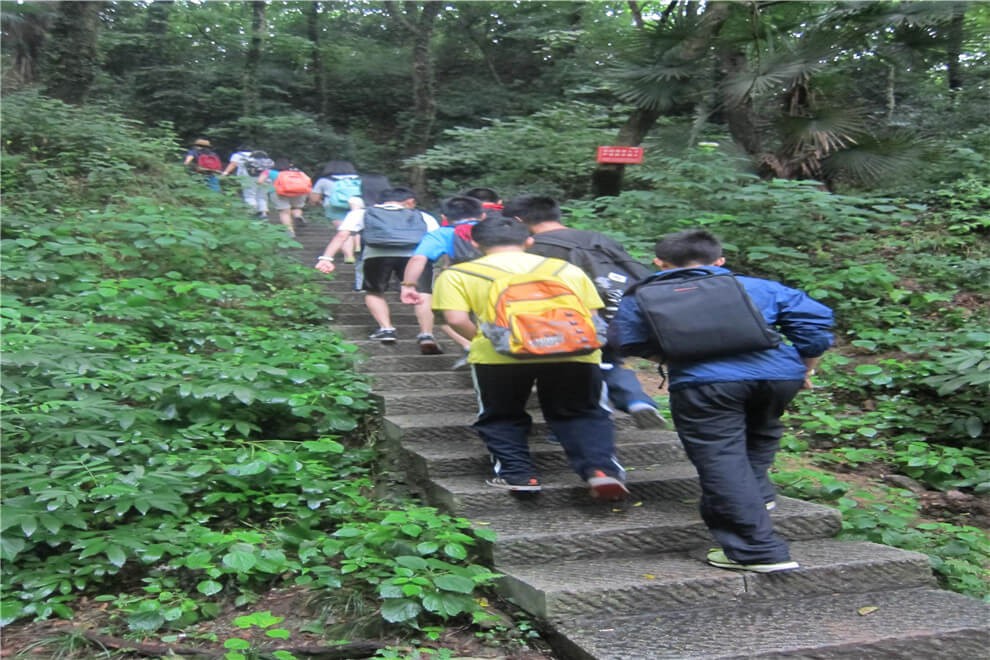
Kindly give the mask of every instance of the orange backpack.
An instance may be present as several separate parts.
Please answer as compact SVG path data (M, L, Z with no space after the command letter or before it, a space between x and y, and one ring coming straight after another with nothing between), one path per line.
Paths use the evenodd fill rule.
M513 273L492 265L473 261L459 264L450 268L491 281L487 311L480 320L482 333L490 340L498 353L521 359L560 357L591 354L605 343L600 336L604 329L575 292L558 274L568 266L567 262L555 259L543 259L534 269L524 273Z
M282 197L296 197L309 194L312 190L312 184L311 180L304 172L297 170L284 170L279 173L274 182L274 189L277 194Z

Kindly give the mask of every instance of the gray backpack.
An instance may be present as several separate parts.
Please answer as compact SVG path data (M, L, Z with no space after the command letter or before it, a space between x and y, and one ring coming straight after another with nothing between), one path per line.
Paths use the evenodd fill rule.
M367 245L373 247L414 249L427 232L427 224L421 212L417 210L404 208L396 209L389 209L378 207L371 207L366 210L364 217L363 242Z

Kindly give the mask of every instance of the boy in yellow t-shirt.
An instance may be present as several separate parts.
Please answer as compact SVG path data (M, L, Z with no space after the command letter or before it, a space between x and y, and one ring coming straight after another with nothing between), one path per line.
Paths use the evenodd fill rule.
M628 493L624 483L625 472L615 457L614 429L609 411L602 406L603 382L599 366L600 351L584 355L521 360L497 352L472 319L472 314L482 322L493 321L486 317L492 280L449 268L438 277L434 286L433 309L443 311L446 322L463 336L472 338L468 361L472 369L481 407L474 426L493 457L494 477L485 482L491 486L517 492L539 492L541 484L528 447L528 436L532 423L525 406L535 382L543 416L562 445L571 467L588 485L595 497L608 500L623 499ZM524 252L532 240L527 226L507 218L492 218L476 224L472 231L472 241L485 255L471 263L485 264L512 273L528 273L546 259ZM592 281L577 267L567 264L557 274L581 299L590 310L602 309L603 304Z

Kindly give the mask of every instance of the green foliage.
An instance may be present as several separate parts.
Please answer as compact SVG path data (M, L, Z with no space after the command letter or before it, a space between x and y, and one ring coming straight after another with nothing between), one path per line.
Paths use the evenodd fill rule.
M867 540L927 554L938 578L949 589L972 596L990 599L990 583L984 570L990 559L990 538L986 531L970 526L918 521L918 504L914 495L908 491L890 488L871 490L858 489L840 478L812 469L800 468L775 471L771 476L785 495L827 503L838 508L843 516L843 530L839 538Z
M473 594L478 587L491 585L498 575L479 565L461 563L470 558L470 549L476 538L492 541L493 534L480 529L471 534L469 521L438 514L434 509L409 507L402 511L384 511L364 521L341 525L319 548L336 568L322 571L319 579L326 585L338 588L341 596L352 593L355 585L373 585L381 602L380 615L388 622L415 625L424 613L445 620L482 611ZM347 603L329 597L325 605L333 611Z
M294 245L278 229L248 221L235 198L209 192L197 181L157 163L167 195L157 196L136 173L153 154L168 160L171 135L144 141L104 113L71 108L31 95L20 95L3 107L34 115L49 114L43 129L14 118L4 151L3 306L0 318L4 354L2 431L4 439L0 559L4 560L2 619L69 617L82 594L111 604L114 615L135 633L182 628L219 612L221 601L246 606L272 586L289 583L336 591L346 573L349 587L372 594L386 587L378 573L350 569L350 559L328 564L328 557L361 556L371 541L347 532L365 525L392 585L423 585L422 593L407 594L422 610L401 617L384 610L387 620L410 628L475 610L470 593L491 578L467 560L474 542L465 523L419 507L372 498L376 452L363 440L374 405L366 379L354 371L354 346L326 329L325 292L308 270L281 251ZM79 164L98 160L87 144L86 130L109 133L95 142L111 168L124 173L110 187ZM393 551L417 535L413 525L423 528L411 550ZM246 649L227 647L233 658Z
M422 166L444 194L452 194L467 187L486 186L494 188L506 199L523 192L548 194L560 197L579 197L589 193L589 166L593 162L596 146L609 142L615 121L601 108L587 103L555 103L526 117L506 119L493 119L483 128L456 128L445 131L443 141L423 154L407 161L407 165Z
M269 610L263 612L255 612L235 618L233 622L239 629L249 630L255 628L262 630L267 638L287 640L292 635L288 629L272 627L284 621L284 617L273 616ZM228 650L223 656L225 660L247 660L251 658L261 657L259 649L255 649L250 641L240 637L231 637L224 641L223 648ZM277 650L270 653L277 660L294 660L298 657L287 651Z

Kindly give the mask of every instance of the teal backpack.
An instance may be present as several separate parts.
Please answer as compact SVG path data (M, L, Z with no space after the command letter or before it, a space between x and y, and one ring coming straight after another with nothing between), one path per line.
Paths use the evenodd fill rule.
M354 175L347 175L343 176L335 176L329 177L333 183L328 200L328 206L339 209L350 209L349 200L353 197L361 197L362 191L360 178Z

